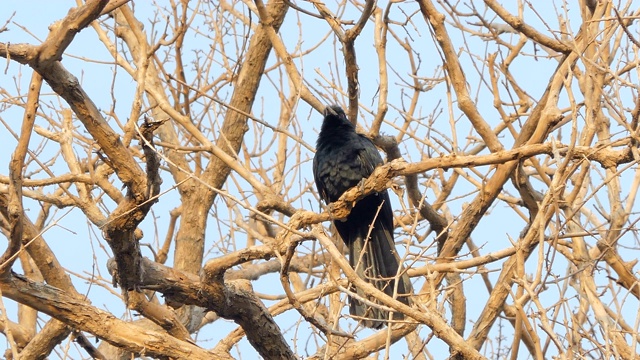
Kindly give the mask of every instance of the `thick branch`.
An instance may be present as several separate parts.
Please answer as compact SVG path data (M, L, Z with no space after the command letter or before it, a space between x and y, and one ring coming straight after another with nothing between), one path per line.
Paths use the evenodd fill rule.
M87 1L83 6L70 10L67 16L60 21L51 26L49 36L39 48L37 62L39 68L47 68L51 63L61 60L63 53L73 40L76 34L86 27L94 20L100 16L103 9L110 0L94 0L92 1Z
M0 277L4 277L8 275L12 265L16 258L21 245L23 233L25 213L24 213L22 199L22 188L23 170L31 136L33 131L42 81L40 75L35 72L33 72L25 112L22 123L20 138L11 159L9 166L10 175L9 192L7 208L7 212L10 229L10 234L7 248L4 253L0 258Z
M259 353L265 358L291 359L295 358L284 338L280 329L269 312L251 289L250 284L244 280L236 280L223 283L216 274L208 274L204 271L207 282L203 282L195 275L175 270L147 259L143 258L143 287L161 292L168 299L175 302L202 307L215 312L220 316L234 321L244 329L250 342Z
M18 275L13 275L8 281L0 282L0 288L4 296L21 303L28 305L57 319L78 330L88 332L117 346L135 353L159 357L168 356L181 359L209 359L214 358L231 359L230 355L223 353L210 353L188 342L179 340L165 333L144 329L116 318L111 314L94 307L84 301L71 296L61 290L47 285L31 282Z

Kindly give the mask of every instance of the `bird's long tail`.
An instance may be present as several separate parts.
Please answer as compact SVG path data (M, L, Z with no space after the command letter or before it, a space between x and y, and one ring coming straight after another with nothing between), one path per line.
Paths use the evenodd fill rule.
M367 233L354 233L349 244L350 264L356 271L359 277L367 281L380 290L404 303L409 305L409 296L412 292L411 284L408 276L400 266L400 259L395 249L395 245L391 229L387 229L381 221L375 221L373 227ZM350 314L357 317L361 318L364 326L377 329L385 325L389 319L389 313L375 306L368 305L354 297L350 297ZM378 301L368 296L360 289L351 288L357 295L374 303L378 303ZM404 314L394 311L392 320L404 320ZM352 229L357 232L358 229Z

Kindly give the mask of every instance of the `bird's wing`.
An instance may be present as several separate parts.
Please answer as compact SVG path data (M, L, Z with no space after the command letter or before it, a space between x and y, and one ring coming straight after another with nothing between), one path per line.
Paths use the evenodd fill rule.
M328 197L325 185L322 180L321 171L320 166L321 168L320 159L317 153L313 160L313 168L314 180L320 196L322 200L328 203Z
M313 169L316 186L322 199L327 203L335 201L347 190L370 176L376 167L383 163L381 156L372 141L362 135L354 133L350 140L341 146L336 148L330 149L325 148L318 151L314 157L313 164Z
M358 138L360 143L360 150L358 156L361 166L361 176L365 178L369 177L373 172L375 168L383 163L382 157L375 146L371 140L367 138L363 135L358 134Z

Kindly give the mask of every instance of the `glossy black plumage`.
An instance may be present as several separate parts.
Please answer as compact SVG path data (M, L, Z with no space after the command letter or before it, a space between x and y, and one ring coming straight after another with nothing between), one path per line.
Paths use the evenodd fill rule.
M397 289L398 299L407 304L411 287L407 274L398 274L400 261L395 249L393 234L393 214L387 190L371 194L356 203L348 217L340 221L333 222L342 239L349 248L349 258L351 266L355 269L359 276L390 296L394 296L395 278L399 278ZM357 185L364 179L368 178L376 167L383 163L381 156L372 141L362 135L356 133L354 125L348 121L344 112L339 106L327 107L317 143L313 166L314 179L321 197L327 203L336 201L347 190ZM367 319L362 321L366 327L379 328L386 324L388 313L377 308L368 306L351 297L350 302L350 314ZM393 318L398 320L403 318L403 314L395 312ZM363 298L365 293L352 288Z

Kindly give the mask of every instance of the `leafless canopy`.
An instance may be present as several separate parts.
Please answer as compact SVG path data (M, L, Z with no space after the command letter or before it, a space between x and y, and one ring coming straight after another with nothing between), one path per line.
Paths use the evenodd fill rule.
M0 82L0 227L7 240L0 259L0 330L6 337L5 357L17 359L72 358L124 359L147 357L168 359L313 358L510 359L632 359L638 352L640 292L636 260L640 255L637 195L640 128L638 1L429 0L347 1L265 0L177 1L78 0L74 3L54 1L50 12L22 2L3 3L0 15L0 55L4 61ZM354 274L328 221L344 218L359 197L389 188L394 206L396 244L414 288L411 307L380 292ZM361 132L372 138L388 160L371 177L327 207L319 202L311 173L314 144L325 106L339 103ZM406 318L377 331L368 330L346 312L345 300L353 285Z

